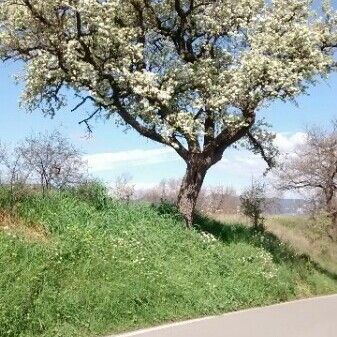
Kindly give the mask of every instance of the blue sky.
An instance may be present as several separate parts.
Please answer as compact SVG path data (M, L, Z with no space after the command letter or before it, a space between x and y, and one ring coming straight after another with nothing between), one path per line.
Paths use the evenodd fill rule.
M55 130L59 130L84 152L92 168L91 173L107 182L111 182L116 177L125 172L129 173L133 178L134 183L140 187L151 186L165 178L174 178L183 176L185 166L182 160L174 153L160 145L141 137L132 131L124 132L124 130L115 126L111 121L99 121L94 123L94 134L88 139L85 127L77 124L83 115L78 112L73 113L69 110L76 104L70 100L69 106L58 113L54 119L44 117L38 110L31 114L19 107L19 101L21 89L20 85L16 85L12 76L19 71L19 66L8 63L0 66L1 89L0 94L1 109L0 116L0 141L7 143L14 143L33 133ZM327 80L311 88L308 94L297 99L298 107L292 103L276 102L260 111L260 115L273 125L273 129L278 133L277 142L280 146L282 151L292 151L301 140L302 133L306 126L314 124L327 126L331 120L337 117L337 76L335 73ZM230 150L224 157L223 161L219 163L209 171L205 183L209 185L223 184L239 189L248 184L253 176L260 176L265 168L263 161L244 151Z

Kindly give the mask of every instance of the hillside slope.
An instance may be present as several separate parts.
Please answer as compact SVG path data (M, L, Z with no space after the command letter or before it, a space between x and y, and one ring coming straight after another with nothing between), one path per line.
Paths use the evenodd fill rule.
M17 337L81 337L98 335L157 324L164 322L220 313L308 296L337 292L337 278L312 264L307 257L299 257L271 235L258 233L241 226L230 226L204 218L197 218L199 228L192 231L186 230L178 217L164 206L134 205L119 204L109 201L103 210L71 194L55 193L44 199L38 195L28 196L17 205L13 215L3 210L0 222L0 336Z

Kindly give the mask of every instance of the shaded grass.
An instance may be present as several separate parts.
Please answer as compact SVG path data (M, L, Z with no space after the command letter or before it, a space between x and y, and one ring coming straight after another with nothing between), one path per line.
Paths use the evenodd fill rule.
M101 209L68 193L53 193L46 200L37 195L29 196L16 206L15 213L28 227L38 223L47 234L49 240L31 241L22 232L14 236L0 230L0 336L17 337L81 337L99 335L153 325L165 322L197 317L279 302L301 297L337 292L337 282L329 275L318 269L309 259L298 256L272 235L255 232L241 225L226 225L200 216L197 220L197 229L190 231L185 229L178 215L166 206L134 205L121 204L110 201Z
M282 241L286 242L298 251L308 255L318 264L336 275L337 272L337 242L331 239L328 232L329 225L329 221L323 217L318 217L315 219L303 216L297 216L293 217L289 216L279 216L270 218L267 224L269 230L276 234Z
M331 239L328 232L329 226L329 221L322 216L313 219L307 216L301 215L280 215L276 216L269 216L267 217L265 226L268 233L272 234L280 241L286 243L289 248L299 254L308 256L313 262L333 275L333 274L337 274L337 243ZM232 225L241 224L246 228L251 226L244 216L223 215L216 218L220 221Z
M337 274L325 265L327 264L317 262L313 249L309 250L301 249L300 245L292 244L291 240L296 241L296 234L291 235L295 230L294 228L303 222L303 217L284 217L286 216L272 217L269 219L266 231L260 231L255 229L251 226L239 224L225 224L205 216L198 215L198 220L199 228L213 234L220 240L226 243L231 242L245 242L264 249L270 253L273 257L274 262L279 264L285 262L293 264L298 262L303 263L309 263L317 270L323 273L333 279L337 281ZM284 223L289 229L287 233L289 235L288 244L284 243L288 240L280 241L280 236L273 233L274 224L278 225L279 222ZM330 242L332 249L334 249L334 242ZM306 230L310 233L310 229L306 227ZM302 237L305 232L301 231ZM333 261L337 263L337 259Z

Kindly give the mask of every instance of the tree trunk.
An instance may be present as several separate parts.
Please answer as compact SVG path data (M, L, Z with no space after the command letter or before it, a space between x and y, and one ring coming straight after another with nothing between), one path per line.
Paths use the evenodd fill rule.
M330 234L329 235L333 240L337 240L337 212L335 202L335 192L333 188L330 188L325 191L326 201L326 207L328 216L330 220L331 226Z
M184 218L186 222L187 228L192 228L193 222L193 217L198 197L206 174L209 167L206 162L203 158L194 158L188 162L186 172L181 185L178 197L177 205L179 210L181 214Z
M331 207L330 209L329 207L329 211L328 215L331 223L330 236L334 241L337 241L337 213L336 209Z
M328 228L327 233L328 231L328 235L333 241L337 241L337 216L336 211L328 215L330 220L330 228Z

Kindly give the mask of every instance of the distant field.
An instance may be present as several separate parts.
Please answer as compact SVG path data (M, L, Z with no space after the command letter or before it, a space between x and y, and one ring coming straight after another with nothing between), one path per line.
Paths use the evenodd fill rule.
M173 321L220 313L322 294L337 293L336 275L326 270L328 262L322 260L322 265L312 263L309 257L302 256L271 234L255 232L238 221L224 223L204 217L196 218L197 228L192 231L185 229L178 215L168 206L133 205L121 204L108 200L103 207L94 200L85 200L72 193L53 193L45 199L38 195L28 195L17 204L13 212L7 210L4 199L0 219L0 337L80 337L101 335ZM267 225L275 232L279 231L287 242L293 232L298 240L291 240L293 246L306 248L308 240L300 241L302 230L296 224L282 218Z

